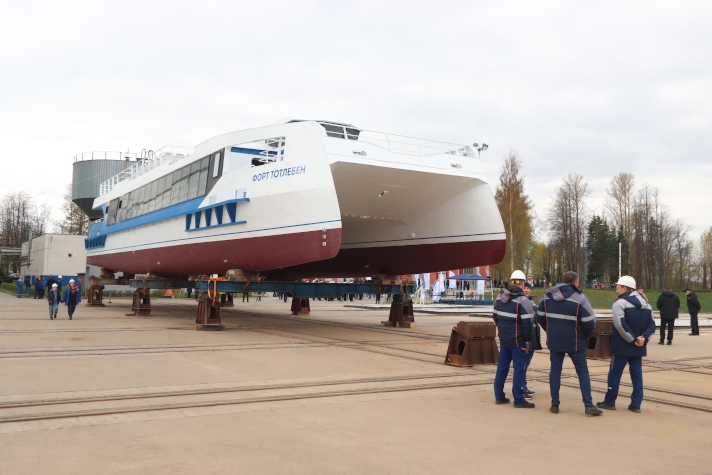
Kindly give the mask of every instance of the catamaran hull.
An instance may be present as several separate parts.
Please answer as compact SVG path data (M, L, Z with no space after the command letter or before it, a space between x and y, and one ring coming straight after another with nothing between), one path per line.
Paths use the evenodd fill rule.
M499 262L503 259L507 243L503 240L487 240L489 241L460 242L441 244L431 244L350 249L343 249L333 258L267 272L271 280L291 280L314 276L325 277L360 276L380 275L391 276L428 272L434 269L452 269L461 268L464 262L473 267Z

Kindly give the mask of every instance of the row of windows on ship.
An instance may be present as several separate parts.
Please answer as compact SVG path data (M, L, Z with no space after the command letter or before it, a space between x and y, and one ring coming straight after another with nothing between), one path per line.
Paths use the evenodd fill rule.
M263 165L284 159L285 137L275 137L237 145L219 151L175 170L120 197L110 201L105 214L107 226L191 200L206 195L223 174L233 170Z

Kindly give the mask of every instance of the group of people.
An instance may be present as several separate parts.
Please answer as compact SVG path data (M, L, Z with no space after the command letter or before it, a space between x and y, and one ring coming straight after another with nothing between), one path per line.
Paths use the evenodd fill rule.
M60 274L55 281L54 275L50 275L45 283L43 276L37 276L34 283L35 289L35 293L34 298L45 298L45 290L47 290L46 298L48 302L50 319L57 319L59 303L64 303L67 308L69 318L71 321L77 306L81 301L81 290L73 278L69 280L67 287L62 290L62 281L63 277ZM26 288L26 294L25 298L29 298L29 291L32 283L30 277L21 275L16 282L17 286L17 298L22 298L23 284Z
M603 414L601 409L614 410L621 378L625 365L629 366L633 387L629 410L639 413L643 398L642 357L646 356L646 346L656 327L652 314L652 308L643 294L637 291L635 279L623 275L616 284L617 299L612 306L613 324L614 328L610 343L611 361L608 376L608 390L603 401L594 405L586 356L587 342L596 327L596 318L590 303L579 287L579 276L574 272L565 272L563 282L548 289L537 306L530 294L529 285L523 272L518 270L511 275L509 286L502 290L494 304L493 318L500 338L500 351L494 385L495 400L498 405L512 402L504 394L504 385L512 362L514 369L512 392L515 408L534 408L535 404L528 401L535 393L527 388L526 373L535 351L542 349L540 329L546 330L546 344L550 353L550 386L551 400L550 413L559 414L562 365L566 356L571 359L578 377L585 413L594 416Z
M678 296L672 292L672 287L666 287L656 302L656 306L659 311L661 321L660 328L660 337L659 344L664 346L667 334L667 345L671 345L673 340L674 327L675 321L679 316L680 300ZM701 305L696 294L688 288L684 292L687 297L687 305L690 318L691 331L690 336L699 336L698 314L701 309Z

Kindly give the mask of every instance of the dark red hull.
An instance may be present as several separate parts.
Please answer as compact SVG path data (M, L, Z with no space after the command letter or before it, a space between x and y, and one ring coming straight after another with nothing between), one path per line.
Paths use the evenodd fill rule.
M337 277L410 274L495 264L503 259L506 247L504 240L349 249L339 250L342 229L326 230L327 239L323 239L323 231L280 235L218 242L184 245L88 257L89 264L123 272L141 274L150 272L161 276L181 276L205 274L223 274L230 269L242 269L265 276L272 280L293 280L312 277Z
M230 269L242 269L249 272L256 272L277 267L294 266L313 261L318 261L334 257L340 249L342 229L323 230L300 233L273 235L262 237L179 245L93 256L88 256L87 263L118 272L141 274L150 273L163 276L182 276L208 274L223 274Z
M503 259L506 248L506 240L413 245L405 246L360 248L356 249L343 249L333 258L286 268L269 271L269 277L273 280L290 280L306 277L338 277L384 275L403 275L497 264Z

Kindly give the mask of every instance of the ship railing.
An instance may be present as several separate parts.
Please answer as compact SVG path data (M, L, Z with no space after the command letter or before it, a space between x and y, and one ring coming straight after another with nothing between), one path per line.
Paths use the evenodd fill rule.
M476 149L471 146L398 135L365 130L361 130L358 136L358 142L367 142L390 151L398 153L422 157L445 154L478 158Z
M193 148L170 146L165 146L155 152L151 150L142 153L142 157L136 158L136 162L121 172L100 184L99 197L112 191L115 186L122 182L132 180L157 167L166 164L171 164L181 160L192 154Z
M89 152L84 152L74 155L74 162L93 160L123 160L132 161L137 159L137 154L133 152L99 151L93 151Z

